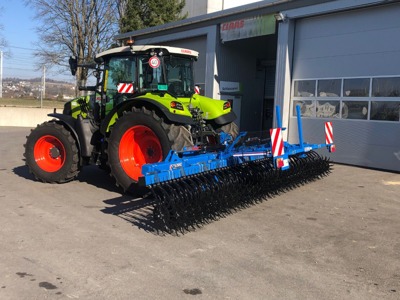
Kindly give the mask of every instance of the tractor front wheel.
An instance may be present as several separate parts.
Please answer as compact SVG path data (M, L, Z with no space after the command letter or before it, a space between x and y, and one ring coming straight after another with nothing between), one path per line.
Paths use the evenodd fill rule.
M40 181L52 183L63 183L74 179L79 174L79 153L76 141L70 132L62 125L54 121L50 121L39 125L33 129L27 139L25 146L25 151L24 155L26 159L26 164L29 168L30 172Z

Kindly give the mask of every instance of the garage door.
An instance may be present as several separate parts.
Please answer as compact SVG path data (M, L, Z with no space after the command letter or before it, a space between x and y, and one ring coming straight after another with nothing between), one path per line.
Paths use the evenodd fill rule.
M303 118L303 129L306 141L317 143L324 139L324 122L332 120L334 128L334 138L338 151L331 156L334 161L377 168L400 171L400 119L399 115L400 105L400 3L368 8L298 20L296 24L294 47L292 77L291 117L289 127L289 137L292 142L297 141L297 126L294 116L295 106L300 105Z

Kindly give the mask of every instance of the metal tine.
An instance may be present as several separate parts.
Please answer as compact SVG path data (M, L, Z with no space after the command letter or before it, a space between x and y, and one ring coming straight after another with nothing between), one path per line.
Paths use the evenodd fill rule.
M253 204L259 203L263 201L265 196L265 188L263 183L264 181L265 171L266 171L264 167L263 166L264 161L259 161L255 164L253 164L253 172L254 172L253 176L253 180L255 188L255 194L253 199L251 199Z
M219 205L216 205L215 201L217 201L214 197L213 193L213 189L215 189L215 187L213 187L213 183L207 178L207 174L203 174L202 176L199 176L199 180L201 180L204 185L205 189L204 194L204 201L201 203L202 207L206 213L204 216L207 221L210 222L211 220L215 220L214 215L218 206Z
M247 190L245 193L245 189L249 190L250 186L248 186L244 188L245 183L248 180L245 172L244 171L244 166L240 165L241 166L236 166L231 168L229 174L229 175L233 181L232 192L231 197L229 201L231 209L234 210L240 210L242 207L242 203L246 200L247 194Z
M226 216L226 215L231 213L232 208L232 204L234 201L235 194L234 178L231 168L224 168L216 171L214 175L215 175L218 182L219 188L220 200L223 211L223 215Z
M198 200L196 204L196 215L195 213L196 218L195 221L197 221L199 225L200 224L207 223L208 208L204 206L204 202L207 201L207 197L206 188L203 182L199 176L197 175L193 178L199 189L199 196Z
M187 218L189 217L187 211L187 206L186 199L188 198L187 195L181 185L184 182L181 180L174 180L170 183L170 187L174 190L175 194L175 207L176 213L175 211L176 223L176 230L182 233L190 228L187 224Z
M230 168L229 168L224 169L219 171L219 175L222 179L223 177L223 182L227 184L226 185L224 191L225 202L226 204L226 209L227 213L231 213L231 212L236 210L237 203L240 198L241 192L241 185L238 174L236 173L234 169Z
M224 199L225 214L229 214L235 211L239 208L239 204L243 202L242 196L243 196L243 176L241 168L236 167L232 167L219 172L219 175L222 179L224 183L224 187L222 187L224 195L223 201Z
M236 211L238 208L238 203L240 203L240 199L242 198L243 190L242 191L243 185L243 177L242 177L238 167L234 166L224 170L223 175L226 179L226 181L230 183L229 188L227 191L228 202L229 208L232 211Z
M204 211L202 211L201 205L203 194L204 189L199 185L199 181L197 180L197 176L196 176L188 178L188 183L194 193L195 197L192 200L191 206L191 210L193 218L192 222L192 226L195 227L195 226L200 227L202 223L201 222L203 218L203 215Z
M217 179L215 176L215 172L210 173L206 174L205 179L209 184L211 193L210 194L210 198L212 205L212 207L210 217L212 220L216 220L224 216L224 207L223 205L221 189Z
M272 160L264 160L260 166L260 182L259 184L261 188L261 197L263 197L259 200L262 201L266 198L271 197L275 195L275 192L274 192L277 188L277 178L275 177L275 173L273 168L271 164Z
M235 167L231 167L222 171L221 175L228 184L225 189L225 199L227 206L227 212L231 213L237 211L243 192L243 179L240 174Z
M194 228L195 230L194 221L196 217L195 212L195 205L191 205L195 202L196 204L195 199L197 196L194 189L193 188L190 184L190 179L186 178L182 181L183 188L185 189L187 197L185 200L185 211L186 215L185 217L187 228L188 231L190 226L193 230Z
M166 231L167 233L171 233L170 230L170 212L168 208L169 196L168 194L161 185L151 186L152 193L157 197L159 201L154 205L153 212L153 218L157 226L156 228L158 233L160 231Z
M171 181L167 181L164 186L169 196L167 201L166 202L169 213L169 229L175 231L176 231L178 225L178 221L177 221L179 217L178 213L177 208L178 197L175 190L171 186Z
M213 173L208 174L208 180L210 180L213 184L214 187L215 185L215 190L213 194L213 199L214 197L213 203L215 203L215 216L219 218L221 217L225 217L227 212L226 211L227 206L226 204L225 191L227 183L228 182L225 182L221 176L218 176L218 172L214 171Z
M208 188L205 184L201 179L199 175L195 175L193 178L193 184L197 185L198 193L198 197L196 203L192 203L192 205L195 205L193 212L194 219L193 222L195 222L199 225L204 223L205 221L206 223L206 218L207 212L205 207L204 209L204 202L205 202L207 198L208 192L207 193Z

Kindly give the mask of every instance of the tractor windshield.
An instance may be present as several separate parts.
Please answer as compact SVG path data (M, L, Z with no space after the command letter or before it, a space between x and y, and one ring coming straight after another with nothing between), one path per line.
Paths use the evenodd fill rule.
M171 56L166 56L162 58L154 56L154 57L143 56L139 58L139 62L138 66L139 70L139 88L141 92L152 91L166 91L177 97L190 97L194 92L194 86L192 66L192 61L190 58Z
M168 91L178 96L185 97L191 96L194 91L194 85L192 65L192 59L188 58L169 56L164 59L165 63L166 75L168 83Z

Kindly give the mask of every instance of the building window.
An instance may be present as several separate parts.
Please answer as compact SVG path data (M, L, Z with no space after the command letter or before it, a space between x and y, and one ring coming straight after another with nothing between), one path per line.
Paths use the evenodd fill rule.
M301 81L295 81L294 86L294 97L314 97L315 95L316 80L303 80Z
M371 101L371 114L370 119L373 120L396 121L399 121L400 101Z
M343 97L369 97L370 79L371 78L356 78L354 79L344 79L343 90Z
M316 117L319 118L339 118L339 115L340 101L316 101Z
M368 118L368 101L343 101L342 104L342 119L354 119L367 120Z
M388 77L386 78L373 78L372 85L372 96L375 97L400 97L400 77Z
M300 111L301 117L314 117L315 106L315 102L313 101L294 101L293 112L293 116L297 116L297 112L296 107L298 104L300 107Z
M340 97L341 85L341 79L330 79L328 80L318 80L318 90L317 97Z
M383 121L400 122L400 75L394 76L386 76L366 78L353 78L313 79L295 80L293 83L293 94L292 98L293 104L292 111L292 115L296 117L296 105L300 105L302 117L336 119Z

